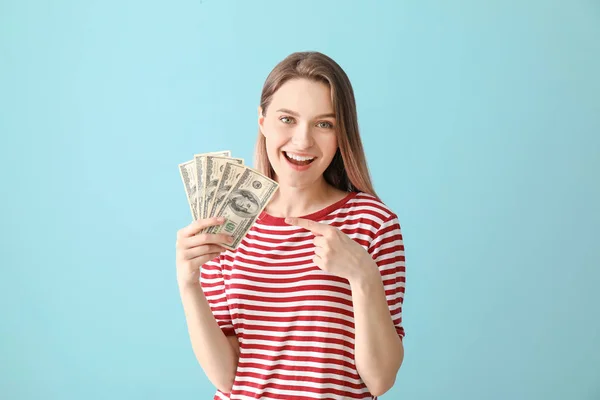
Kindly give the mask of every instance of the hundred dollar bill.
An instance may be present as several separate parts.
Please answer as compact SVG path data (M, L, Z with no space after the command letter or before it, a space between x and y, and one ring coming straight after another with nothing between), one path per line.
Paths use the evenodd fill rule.
M209 227L206 232L210 234L225 233L232 235L234 239L233 244L219 244L230 250L235 250L249 230L256 219L268 203L278 188L279 184L251 168L244 166L245 169L237 181L232 187L219 209L215 213L214 217L224 217L225 221L223 224Z
M193 220L197 220L199 216L197 208L197 181L195 178L195 168L194 159L189 161L185 162L178 165L179 167L180 175L183 182L186 195L189 205Z
M212 155L208 155L202 158L201 171L199 172L203 174L203 188L199 190L198 201L200 205L198 207L200 218L207 218L211 217L210 212L210 206L215 195L220 178L223 174L225 166L228 162L233 162L242 165L244 160L240 158L223 157Z
M195 160L193 159L178 165L181 176L192 216L194 220L198 219L200 215L197 208L198 182L196 172ZM226 150L205 154L211 154L228 157L231 157L231 151Z
M196 183L196 188L197 192L194 198L196 202L196 207L198 218L203 218L203 209L202 211L204 192L204 188L206 177L204 173L206 166L204 162L206 157L210 156L227 157L231 157L231 153L229 150L214 152L198 154L194 154L194 176Z
M209 203L207 216L210 217L217 211L225 199L230 190L245 170L244 166L240 163L236 163L228 161L225 165L223 172L219 180L215 191L212 192L217 194L212 196L212 199Z

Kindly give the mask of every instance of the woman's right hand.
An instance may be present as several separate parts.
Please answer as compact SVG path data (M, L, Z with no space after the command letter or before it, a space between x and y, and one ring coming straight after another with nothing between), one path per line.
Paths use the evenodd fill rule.
M193 285L199 285L200 271L200 267L205 263L220 255L226 249L219 244L225 243L232 244L232 236L227 234L214 234L200 233L201 230L208 227L222 224L225 220L216 218L202 219L193 222L189 225L179 230L177 234L176 249L176 258L177 280L180 288L187 287Z

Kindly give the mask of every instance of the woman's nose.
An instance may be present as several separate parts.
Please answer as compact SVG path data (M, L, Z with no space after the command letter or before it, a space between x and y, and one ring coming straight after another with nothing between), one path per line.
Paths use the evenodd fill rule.
M307 124L298 124L296 128L293 133L292 143L297 146L301 149L304 148L308 148L312 146L313 142L312 134L311 130L311 126Z

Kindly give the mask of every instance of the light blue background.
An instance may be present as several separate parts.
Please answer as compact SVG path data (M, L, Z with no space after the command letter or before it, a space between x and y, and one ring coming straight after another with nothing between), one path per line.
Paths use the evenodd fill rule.
M596 1L389 1L385 2L208 0L170 2L120 1L2 1L0 5L1 256L0 399L16 399L210 399L215 391L192 355L175 279L174 250L176 231L191 221L177 165L199 152L228 149L251 164L256 134L256 111L263 82L273 66L294 50L319 50L333 57L349 73L358 101L359 120L370 167L378 193L399 216L406 239L407 287L404 312L406 358L396 383L383 399L505 400L600 399L600 74L600 3Z

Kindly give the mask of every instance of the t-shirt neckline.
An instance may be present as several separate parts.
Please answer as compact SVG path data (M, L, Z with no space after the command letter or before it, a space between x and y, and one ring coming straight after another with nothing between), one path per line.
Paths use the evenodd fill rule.
M350 192L341 199L322 209L317 211L300 217L301 218L316 221L325 216L344 205L358 194L358 192ZM284 217L276 217L263 211L262 211L257 219L257 222L272 225L277 225L282 226L287 225Z

